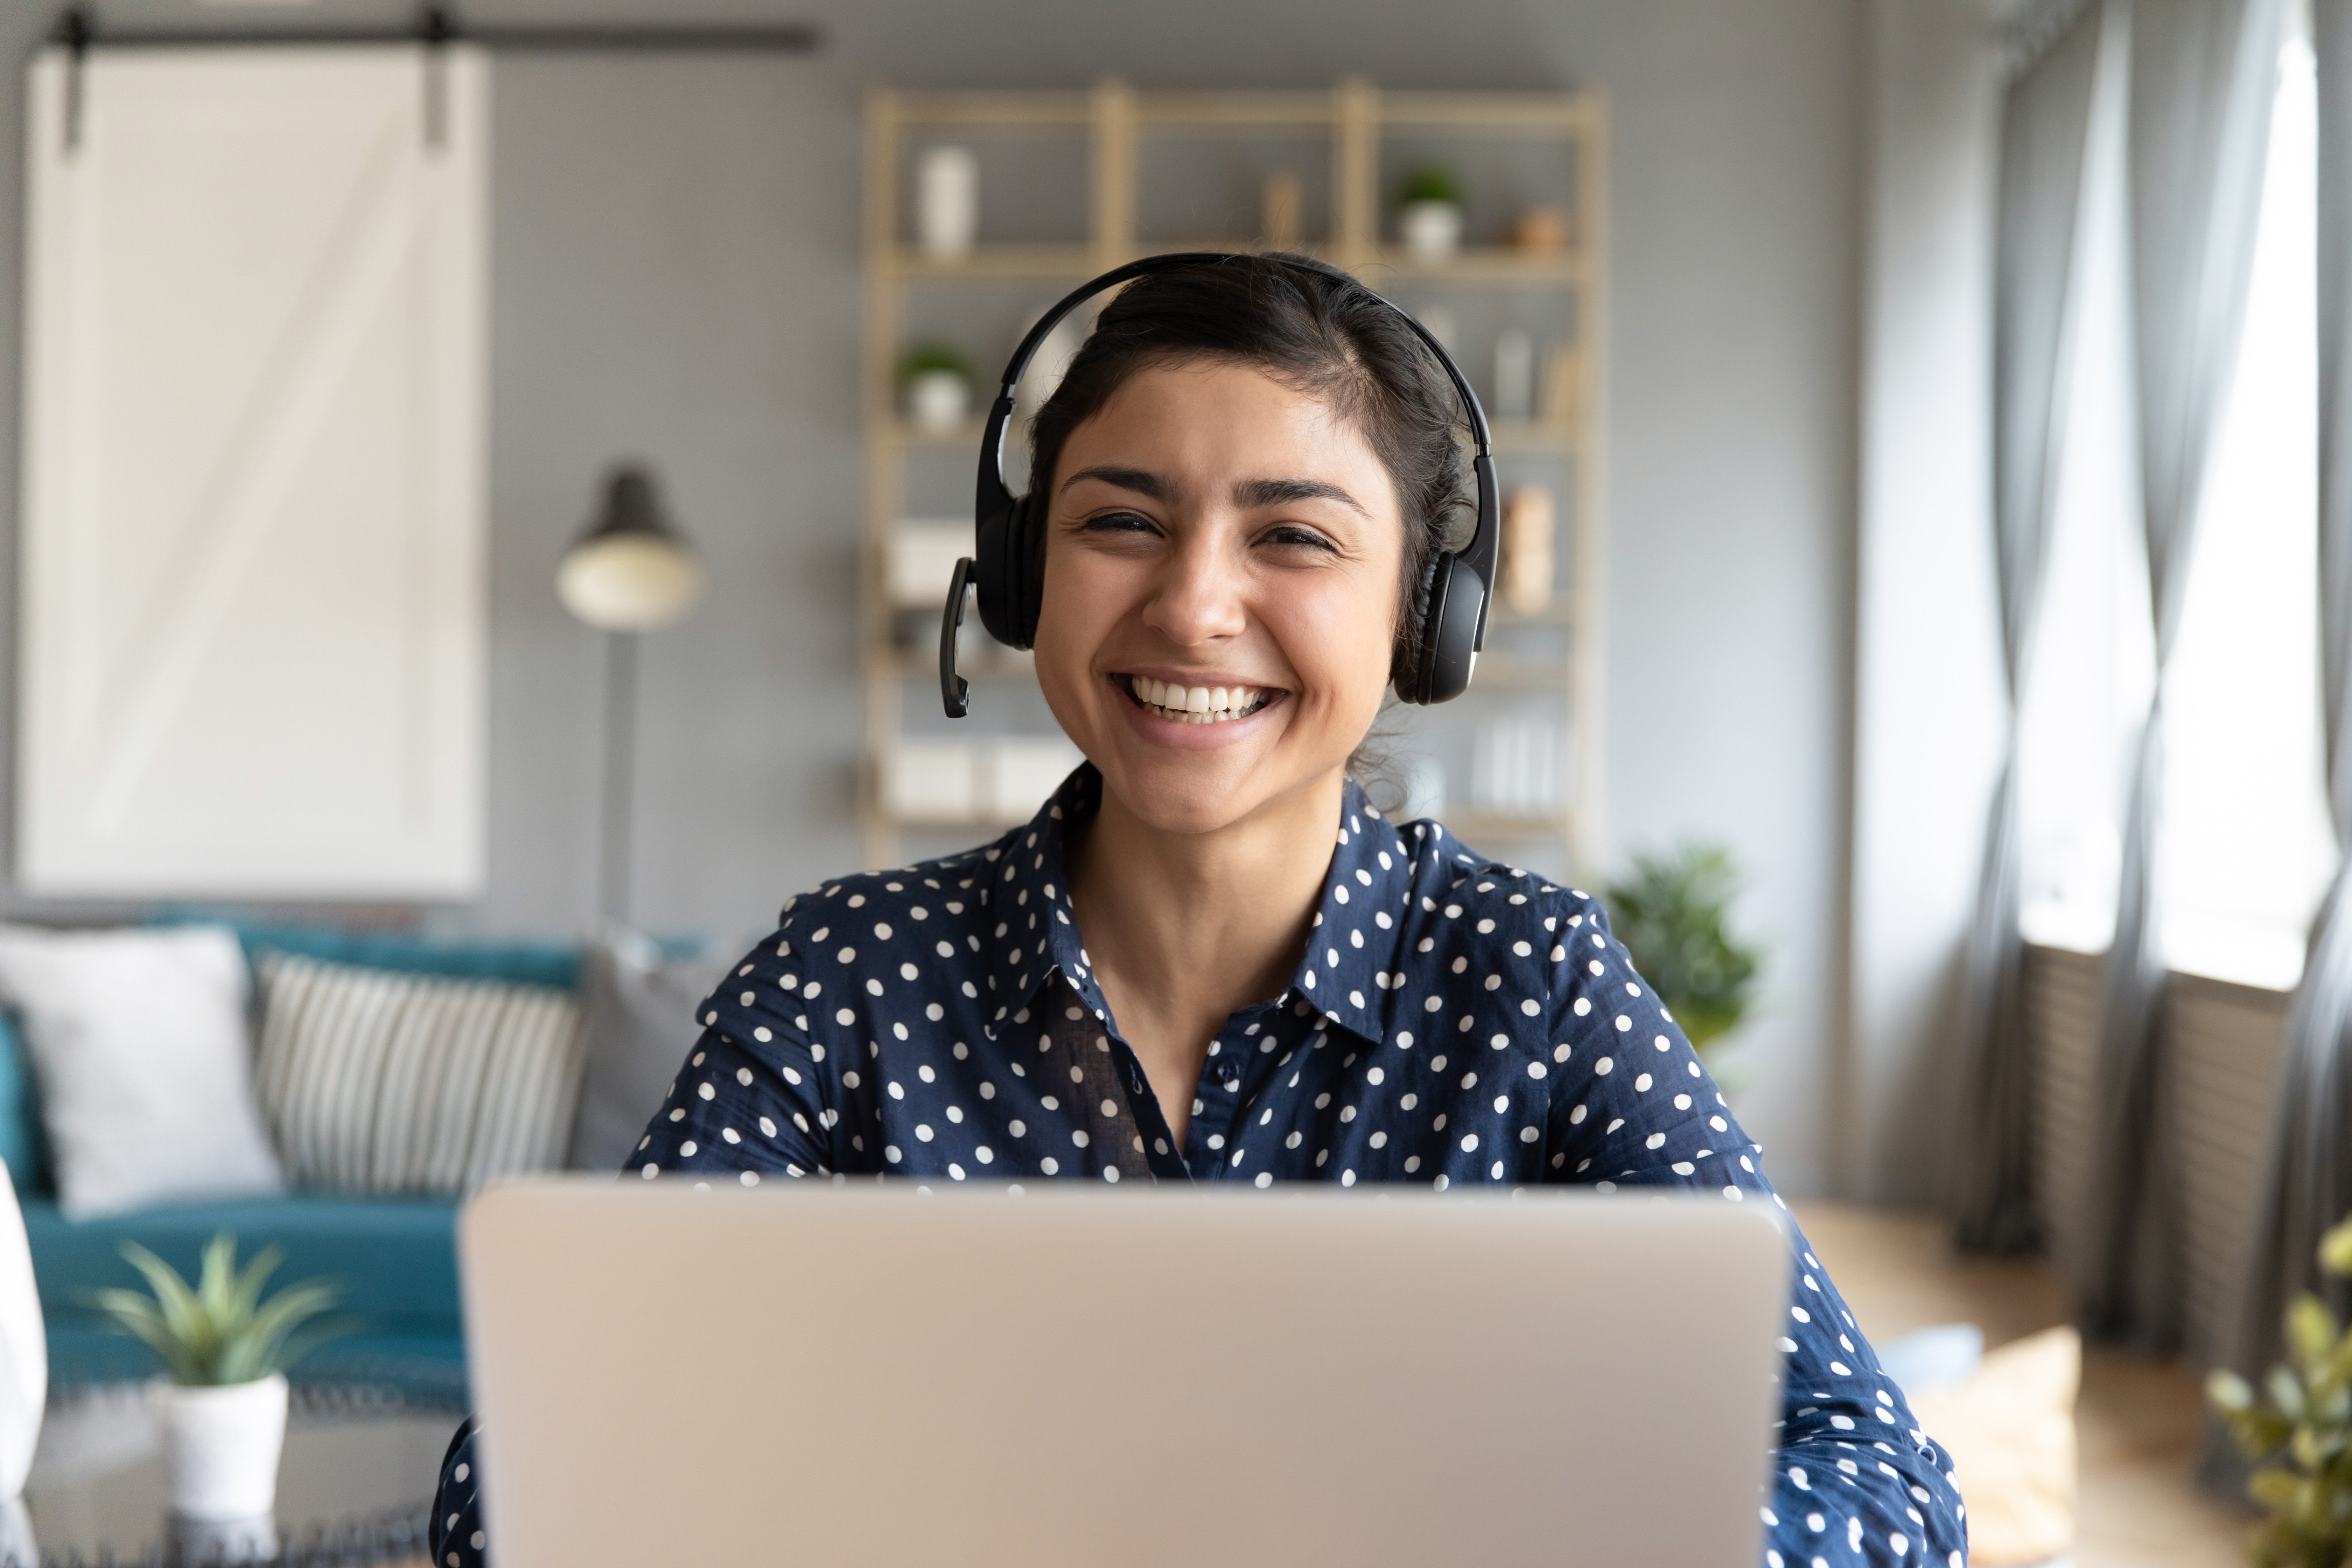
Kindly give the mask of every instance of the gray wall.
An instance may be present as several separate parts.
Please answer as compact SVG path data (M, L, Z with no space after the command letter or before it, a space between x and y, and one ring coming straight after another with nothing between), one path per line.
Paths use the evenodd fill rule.
M698 16L806 16L825 26L830 47L815 60L513 60L497 75L491 890L451 920L492 930L578 931L592 916L597 693L594 643L554 603L551 573L608 458L630 452L656 461L714 575L701 616L646 645L638 912L645 924L740 937L761 926L784 895L856 861L849 777L858 743L851 587L860 470L853 390L857 279L859 94L864 85L1075 85L1117 71L1145 86L1321 85L1351 71L1399 87L1607 87L1615 110L1609 685L1609 839L1622 850L1701 833L1731 843L1751 875L1745 921L1771 948L1769 996L1749 1034L1742 1109L1788 1189L1811 1193L1826 1180L1824 1110L1843 952L1863 26L1860 0L1195 0L1182 7L937 0L712 2ZM674 14L647 1L478 0L477 19ZM0 206L16 220L21 78L0 77ZM217 22L224 13L180 0L114 0L110 18ZM307 16L404 16L406 6L327 0ZM26 47L45 16L10 6L0 41ZM16 244L0 245L0 296L15 297ZM14 376L0 376L0 430L14 432ZM0 356L14 362L16 313L0 310ZM0 472L0 531L15 490L12 455Z

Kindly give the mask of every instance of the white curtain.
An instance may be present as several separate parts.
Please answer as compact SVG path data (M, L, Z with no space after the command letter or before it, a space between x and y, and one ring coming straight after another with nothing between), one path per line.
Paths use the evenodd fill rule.
M1951 1198L1958 1244L1974 1250L2021 1251L2036 1243L2030 1181L2031 1068L2022 1013L2018 765L2016 724L2042 596L2054 480L2063 446L2063 395L2066 309L2098 48L2098 9L2076 6L2011 79L2002 106L1995 296L1995 550L2006 683L2011 720L2006 759L1994 798L1969 954L1962 1135Z
M2157 867L2164 737L2163 676L2177 634L2212 433L2233 365L2251 269L2285 0L2130 0L2127 179L2143 523L2158 676L2130 779L2116 931L2108 962L2096 1082L2102 1100L2094 1135L2089 1246L2076 1281L2086 1329L2101 1338L2153 1348L2178 1337L2175 1243L2170 1232L2168 1168L2157 1152L2166 1077L2157 1030L2167 970L2159 948L2161 893Z
M2352 1287L2318 1276L2313 1258L2319 1234L2352 1208L2352 854L2347 855L2321 908L2284 1036L2269 1154L2231 1345L2231 1363L2255 1373L2277 1360L2283 1307L2300 1289L2320 1289L2340 1315L2352 1304ZM2326 771L2331 817L2339 846L2352 851L2352 0L2312 0L2318 111L2319 617Z

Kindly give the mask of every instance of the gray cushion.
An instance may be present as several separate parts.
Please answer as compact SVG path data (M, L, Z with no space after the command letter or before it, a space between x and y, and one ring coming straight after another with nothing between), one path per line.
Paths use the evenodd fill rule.
M613 1171L624 1165L701 1030L694 1011L730 966L723 958L666 958L656 942L637 932L611 929L590 946L583 963L590 1044L570 1163L574 1169Z

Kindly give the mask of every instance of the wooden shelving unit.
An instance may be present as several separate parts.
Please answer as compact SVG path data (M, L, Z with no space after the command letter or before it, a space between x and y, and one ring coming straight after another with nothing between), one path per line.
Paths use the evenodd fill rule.
M1560 799L1542 811L1490 808L1449 787L1441 820L1470 842L1565 875L1590 865L1601 806L1603 399L1607 282L1607 111L1598 93L1385 92L1359 79L1323 91L1138 91L1114 79L1087 90L871 92L866 110L863 401L866 478L860 586L861 660L866 743L858 787L865 860L877 868L902 863L905 835L989 827L1030 815L1004 802L950 818L893 815L883 785L913 709L936 702L935 611L927 632L887 595L887 566L893 532L908 515L969 515L970 473L982 434L977 417L950 436L924 434L900 417L895 381L916 291L1034 289L1038 307L1089 277L1137 257L1169 250L1257 249L1264 240L1231 237L1138 238L1149 200L1143 148L1165 142L1315 146L1328 161L1316 189L1324 232L1305 234L1297 247L1351 270L1385 293L1416 296L1410 308L1509 291L1561 297L1574 325L1553 346L1570 358L1567 375L1542 374L1535 417L1495 422L1495 447L1507 488L1522 468L1552 486L1559 506L1558 585L1550 608L1534 616L1496 612L1473 690L1449 708L1396 712L1382 723L1404 755L1475 704L1549 701L1556 706ZM905 175L913 148L933 141L1082 138L1087 166L1084 232L1048 240L981 244L951 260L929 256L915 246ZM1568 244L1551 252L1508 248L1484 233L1439 265L1414 260L1384 229L1387 198L1404 169L1397 150L1499 142L1532 144L1563 178ZM1034 686L1024 662L973 659L974 717L961 722L972 740L991 736L991 701ZM950 464L964 455L961 500L909 511L909 467ZM982 405L1013 342L975 343ZM1455 355L1483 390L1481 343Z

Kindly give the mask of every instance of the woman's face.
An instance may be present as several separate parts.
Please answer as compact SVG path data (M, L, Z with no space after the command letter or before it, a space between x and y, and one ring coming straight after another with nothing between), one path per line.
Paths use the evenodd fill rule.
M1070 432L1053 479L1035 667L1051 710L1125 806L1146 823L1175 832L1207 832L1245 819L1268 804L1333 779L1376 718L1390 671L1404 532L1390 475L1362 435L1324 405L1250 366L1210 360L1146 370L1130 376L1097 414Z

